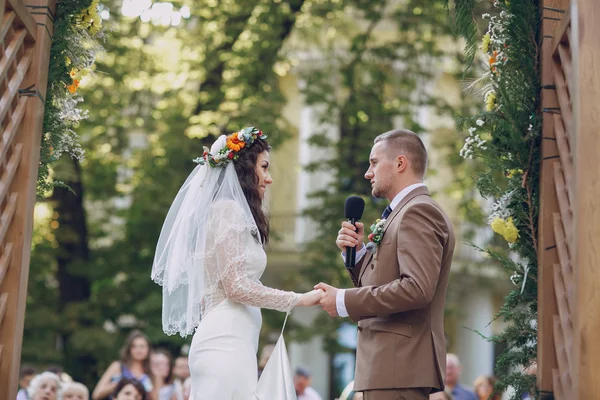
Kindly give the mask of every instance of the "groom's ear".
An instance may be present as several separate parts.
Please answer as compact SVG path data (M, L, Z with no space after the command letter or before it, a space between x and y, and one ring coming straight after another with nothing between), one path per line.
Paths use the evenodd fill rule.
M397 168L398 172L404 172L408 167L408 161L407 157L403 155L399 155L396 159Z

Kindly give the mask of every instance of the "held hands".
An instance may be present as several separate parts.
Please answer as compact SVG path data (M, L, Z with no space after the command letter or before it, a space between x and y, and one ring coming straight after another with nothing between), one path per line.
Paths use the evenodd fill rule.
M298 303L298 306L304 306L308 307L310 306L314 306L318 304L325 293L322 289L316 289L309 292L304 293L300 295L300 299Z
M338 289L324 283L320 283L315 286L315 289L319 289L325 292L319 302L319 303L325 312L326 312L332 317L338 316L336 300Z
M363 246L364 240L364 224L360 222L356 222L356 227L352 224L346 221L343 221L336 240L336 245L345 253L347 247L353 247L358 246L356 250L361 250Z

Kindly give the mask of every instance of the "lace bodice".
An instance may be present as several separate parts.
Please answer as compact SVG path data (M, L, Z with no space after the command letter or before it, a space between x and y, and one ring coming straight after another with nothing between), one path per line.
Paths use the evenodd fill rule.
M261 284L260 279L266 267L267 258L263 247L240 221L242 217L240 208L235 201L218 201L212 207L209 218L208 236L206 246L206 260L204 290L205 295L202 304L202 315L204 316L225 299L252 306L288 312L298 303L300 297L297 293L270 288Z

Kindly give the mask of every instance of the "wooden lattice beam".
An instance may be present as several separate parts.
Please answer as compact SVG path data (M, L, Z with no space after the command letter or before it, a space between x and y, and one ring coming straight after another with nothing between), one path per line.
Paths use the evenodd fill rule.
M572 30L573 68L576 79L576 94L573 98L575 129L575 139L574 150L576 199L574 203L574 217L575 239L574 263L577 273L577 308L575 316L576 328L576 341L574 383L579 400L598 398L600 391L600 380L597 375L600 370L600 342L599 338L600 326L600 173L598 163L600 151L600 113L598 109L600 102L600 8L597 0L578 0L573 3L575 7Z
M35 202L43 116L46 93L51 36L53 28L52 20L46 15L31 16L27 6L49 7L53 14L56 0L27 0L27 5L21 0L0 0L0 35L3 39L0 43L0 173L0 399L15 399L20 363L33 222L33 209ZM25 88L36 91L39 96L26 96Z
M559 263L554 234L554 214L559 212L555 186L555 173L554 164L559 156L554 125L554 114L558 113L560 108L556 92L553 68L553 36L564 20L556 21L565 15L549 9L555 9L564 10L568 9L569 0L541 0L540 7L543 18L541 32L542 40L540 54L541 84L542 83L541 106L543 110L542 133L543 138L541 151L542 161L540 168L540 204L538 226L538 360L537 386L539 390L549 392L553 391L554 372L558 367L554 338L554 317L558 312L555 294L554 275L554 265Z

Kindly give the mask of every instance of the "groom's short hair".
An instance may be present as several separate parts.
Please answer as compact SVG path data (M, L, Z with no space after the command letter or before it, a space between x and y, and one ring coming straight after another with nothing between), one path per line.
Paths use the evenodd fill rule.
M391 146L388 146L389 151L393 151L395 153L394 157L401 155L405 155L410 161L414 173L422 179L424 178L427 167L427 162L428 158L427 151L420 137L412 131L405 129L395 129L379 135L375 138L374 143L387 142Z

